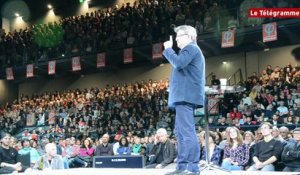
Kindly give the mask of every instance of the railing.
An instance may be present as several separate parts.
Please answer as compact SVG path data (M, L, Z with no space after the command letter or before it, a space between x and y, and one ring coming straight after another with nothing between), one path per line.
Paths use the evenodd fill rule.
M211 85L209 82L208 84L209 80L211 80L211 77L215 74L212 72L210 73L206 76L206 85Z
M240 68L232 74L228 79L227 77L228 84L229 86L236 85L240 84L244 82L242 72L242 71ZM231 85L232 80L232 78L234 83L232 84Z

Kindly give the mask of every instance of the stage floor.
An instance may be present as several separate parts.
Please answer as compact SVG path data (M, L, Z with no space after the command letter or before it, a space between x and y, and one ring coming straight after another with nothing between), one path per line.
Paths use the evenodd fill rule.
M40 174L47 175L163 175L167 172L173 171L173 169L133 169L117 168L113 169L105 168L102 169L98 168L76 168L72 169L62 170L35 171L23 173L20 174L37 175L42 175ZM290 173L286 172L256 172L238 171L226 172L218 170L203 170L200 175L253 175L300 175L300 172L292 173L291 171Z

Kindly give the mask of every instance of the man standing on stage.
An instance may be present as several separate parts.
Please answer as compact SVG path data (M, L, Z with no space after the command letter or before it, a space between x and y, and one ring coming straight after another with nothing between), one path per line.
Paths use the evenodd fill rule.
M174 30L177 34L176 38L177 46L181 49L178 54L172 49L173 43L172 35L169 41L164 42L165 49L163 54L173 67L173 71L171 76L170 85L169 98L168 103L169 107L176 110L175 127L175 132L178 144L177 166L175 172L166 173L166 175L198 175L200 172L198 165L200 155L200 151L195 130L194 115L194 109L201 106L204 106L205 94L204 90L205 82L205 61L202 52L197 44L197 34L195 28L187 25L183 25L175 28Z

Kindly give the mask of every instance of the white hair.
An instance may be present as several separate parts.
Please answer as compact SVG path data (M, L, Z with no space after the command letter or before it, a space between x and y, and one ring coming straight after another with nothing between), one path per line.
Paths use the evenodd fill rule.
M185 35L186 34L189 35L191 37L192 41L197 42L197 32L195 28L191 26L187 25L182 25L177 27L173 30L177 33L179 32L177 31L183 31Z
M167 135L167 132L165 128L159 128L156 133L156 134L160 134Z
M47 143L45 147L45 150L48 154L49 150L50 150L54 147L55 147L57 146L53 143Z

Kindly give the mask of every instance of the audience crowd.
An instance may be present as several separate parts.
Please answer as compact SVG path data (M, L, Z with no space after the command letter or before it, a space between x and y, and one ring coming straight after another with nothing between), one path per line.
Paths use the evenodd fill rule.
M182 1L174 0L169 1L163 0L141 0L138 2L125 4L120 7L117 6L112 8L102 9L79 16L72 16L61 19L60 21L46 24L34 24L24 29L16 30L8 32L3 29L0 32L0 64L4 67L23 65L39 61L43 61L76 55L81 55L94 53L112 48L121 48L164 41L173 31L174 26L185 24L194 26L199 34L206 32L212 32L229 28L236 28L239 20L243 26L256 25L262 20L258 19L247 19L247 9L254 4L258 7L296 7L300 3L297 1L289 1L285 3L278 1L271 2L267 1L262 2L255 0L244 1L198 0L186 0ZM239 8L240 13L237 12ZM241 15L239 18L237 14Z
M63 169L77 167L91 167L92 156L135 155L145 156L146 168L163 168L176 160L176 141L174 135L174 112L169 110L167 106L168 88L169 84L168 80L153 81L149 80L135 83L108 85L104 88L97 88L69 90L62 92L46 92L42 94L34 94L30 97L23 95L10 104L0 107L0 127L2 131L0 151L0 174L30 170ZM277 66L273 68L270 64L261 74L255 72L242 84L247 89L243 92L229 93L223 95L211 96L218 102L217 115L209 118L211 130L208 134L209 140L209 145L204 144L206 134L202 130L202 123L198 123L198 135L201 152L199 159L199 166L203 166L208 152L213 164L228 170L299 171L300 159L299 145L300 141L300 70L300 66L288 64L284 67ZM133 46L138 44L162 41L172 32L174 25L186 24L195 26L199 33L216 31L217 27L217 18L225 16L220 13L222 8L228 9L229 16L225 26L231 28L236 27L236 13L229 9L248 6L242 0L235 3L231 1L208 0L160 1L142 1L132 4L127 3L120 7L103 9L80 16L69 17L57 22L41 25L33 25L28 28L6 34L3 29L0 33L0 61L3 66L20 65L60 57L62 54L66 56L87 54L113 47ZM18 157L27 153L30 157L30 165L25 165L19 162ZM278 1L276 7L291 7L297 4L293 1L289 1L286 5ZM220 82L215 75L211 84L218 86ZM265 1L261 4L268 7L273 6Z
M104 89L97 88L69 90L62 92L48 92L41 94L34 94L30 97L22 95L20 98L0 109L0 122L3 133L16 134L19 128L28 127L22 132L20 137L12 137L6 134L2 138L3 149L14 149L20 154L30 154L31 167L42 170L44 165L51 169L51 166L40 163L49 158L56 158L58 154L62 158L55 161L64 163L60 167L66 168L91 166L92 156L123 155L145 155L147 168L162 168L173 162L176 156L176 141L173 133L174 119L174 112L169 110L167 106L167 98L168 80L153 81L151 79L147 82L143 81L121 85L107 85ZM209 122L211 129L209 135L209 149L211 162L217 166L230 170L253 170L272 171L277 170L298 171L299 159L300 154L297 145L300 139L297 135L300 131L299 127L300 109L300 81L299 66L288 63L284 68L277 67L273 68L270 64L259 76L255 71L244 84L246 88L245 92L230 93L223 96L218 95L220 115L210 117ZM201 146L200 167L204 164L207 150L204 143L205 134L200 124L198 128L199 138L199 146ZM48 146L49 155L45 146L50 143L55 145L57 155L53 155L52 145ZM6 161L5 153L0 148L0 162ZM218 86L219 81L214 75L213 84ZM19 166L18 171L25 170L23 166ZM271 149L264 153L265 148Z

